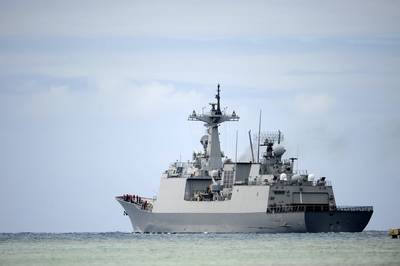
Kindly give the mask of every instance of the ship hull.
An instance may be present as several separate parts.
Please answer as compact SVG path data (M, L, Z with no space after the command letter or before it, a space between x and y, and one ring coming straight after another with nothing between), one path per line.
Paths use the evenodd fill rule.
M136 204L117 199L124 209L130 219L135 232L152 233L201 233L205 232L216 233L293 233L316 232L361 232L367 224L373 212L341 212L337 211L331 212L298 212L276 213L257 212L251 213L156 213L143 210Z
M314 212L305 212L305 221L307 232L360 232L364 230L368 223L372 215L373 211L336 211Z

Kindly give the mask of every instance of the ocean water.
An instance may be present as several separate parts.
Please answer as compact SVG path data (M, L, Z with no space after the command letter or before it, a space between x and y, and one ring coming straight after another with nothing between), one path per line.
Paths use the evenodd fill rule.
M149 234L117 233L66 233L60 234L36 233L0 234L0 265L117 265L121 266L132 265L169 265L174 266L185 265L215 265L220 266L227 265L231 266L238 265L375 265L400 265L400 239L391 239L386 232L369 231L360 233L284 234Z

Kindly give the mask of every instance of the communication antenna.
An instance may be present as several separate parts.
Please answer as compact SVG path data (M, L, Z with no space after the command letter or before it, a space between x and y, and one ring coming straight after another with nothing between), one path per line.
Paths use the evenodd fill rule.
M237 163L237 154L238 140L238 130L236 130L236 136L235 151L235 163Z
M291 161L292 166L294 166L294 161L298 160L298 158L296 157L292 157L288 159ZM296 173L298 173L298 169L297 168ZM298 165L297 162L296 165Z
M254 156L253 147L251 135L251 130L248 131L250 145L251 151L252 161L254 164L255 159L254 161Z
M234 183L236 179L237 167L237 155L238 139L238 130L236 130L236 137L235 152L235 166L234 177L234 181L233 181Z
M259 119L259 125L258 132L257 147L257 163L259 163L260 146L260 141L261 127L261 123L262 111L260 108Z
M299 157L299 146L297 143L296 156L298 159ZM297 158L296 169L297 174L299 170L299 161Z
M217 87L217 95L215 97L217 100L217 107L216 114L222 114L220 107L220 84L218 84Z
M225 133L223 135L224 141L222 141L223 151L226 155L228 153L227 146L228 140L228 136L227 132L229 132L229 130L227 130L227 125L229 124L225 123L222 125L223 131L221 132Z
M198 121L203 122L205 127L207 128L207 132L209 137L206 155L208 156L206 162L206 166L208 170L217 170L222 169L223 165L221 157L222 154L220 146L220 142L218 128L223 122L232 121L238 121L239 117L234 110L231 115L222 113L220 106L220 86L218 83L217 89L217 93L215 97L217 99L217 103L210 103L211 108L209 112L207 113L198 114L194 111L189 115L188 120L191 121Z
M282 131L278 130L278 144L280 144L281 140L281 132Z

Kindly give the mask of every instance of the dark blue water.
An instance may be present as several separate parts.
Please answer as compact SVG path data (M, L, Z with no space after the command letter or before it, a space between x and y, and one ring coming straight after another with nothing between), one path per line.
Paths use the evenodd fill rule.
M284 234L137 234L116 232L112 233L63 233L59 234L45 233L20 233L16 234L0 233L0 265L175 265L271 265L400 265L399 255L400 247L400 239L391 239L386 232L370 231L359 233Z

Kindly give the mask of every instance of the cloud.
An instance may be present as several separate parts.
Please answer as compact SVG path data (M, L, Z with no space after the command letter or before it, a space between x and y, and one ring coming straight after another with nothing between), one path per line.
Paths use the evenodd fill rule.
M226 1L154 1L150 2L134 1L120 1L116 3L112 1L34 1L2 1L0 10L2 19L0 26L0 35L21 35L44 36L48 35L65 36L97 36L101 35L114 36L178 36L197 39L242 36L252 38L262 36L297 36L370 35L380 36L398 34L398 15L400 8L400 3L396 1L356 1L253 1L249 3Z
M26 94L14 95L20 99L13 98L19 103L23 102L25 115L37 118L54 117L59 118L67 116L74 116L109 117L131 119L136 119L148 117L153 117L161 113L177 112L183 106L193 106L198 100L203 98L202 94L193 89L190 90L180 89L172 84L157 82L156 81L140 83L126 79L116 80L104 78L95 82L94 89L88 90L72 87L67 84L54 86L50 86L46 89L39 89Z
M33 192L27 179L48 194L53 191L56 177L66 181L65 186L56 186L61 192L72 191L83 198L75 203L65 201L66 210L72 214L90 211L93 204L84 200L86 194L75 191L78 182L92 194L93 183L104 186L95 188L97 194L108 195L113 185L117 194L130 187L156 189L159 173L172 158L190 158L190 149L200 147L198 140L204 128L201 123L184 123L192 109L199 110L212 99L216 82L222 83L223 106L236 110L241 119L240 123L227 123L221 127L222 146L226 154L235 155L235 130L239 129L239 154L248 147L247 129L257 132L258 110L263 109L263 130L281 129L287 137L288 155L294 156L299 144L302 166L329 176L337 176L344 184L334 187L350 200L364 200L370 204L370 196L354 196L353 190L363 180L367 194L375 194L383 209L389 210L397 199L388 199L387 192L377 195L374 183L384 170L387 176L395 176L399 129L399 11L400 1L253 1L249 2L215 1L150 1L38 1L32 2L15 0L0 2L0 135L3 176L14 185L3 195L5 199L21 190L20 181L28 185L23 187L36 198L40 207L41 195ZM71 228L66 220L28 227L34 230L48 230L55 225L60 230ZM78 221L74 231L89 228L99 219L94 215ZM20 220L22 211L7 216L10 222L6 230L21 230L27 227L15 226L12 220ZM110 217L120 209L100 208ZM381 227L388 223L385 216L376 217ZM17 200L11 209L25 204ZM103 198L102 206L110 202L110 198ZM90 176L94 182L81 181ZM31 209L33 216L39 210L35 207Z
M300 94L295 97L294 101L296 109L297 110L302 113L307 115L311 115L313 114L318 115L322 115L334 108L335 102L335 100L332 95L324 94Z
M172 84L153 81L154 82L136 83L129 80L112 80L104 81L102 80L98 82L98 90L95 96L97 103L101 105L102 110L108 113L111 113L122 116L137 117L143 117L152 116L161 113L178 111L183 106L191 106L203 97L200 93L193 89L179 89Z

